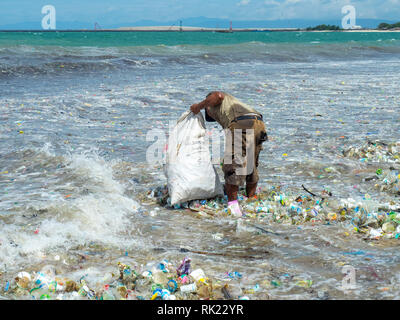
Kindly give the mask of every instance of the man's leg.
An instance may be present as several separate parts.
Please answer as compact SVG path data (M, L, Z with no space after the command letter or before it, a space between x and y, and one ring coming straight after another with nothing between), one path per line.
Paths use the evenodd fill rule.
M225 185L225 189L228 197L228 202L234 201L237 200L238 190L239 190L239 186L234 185L226 183Z
M258 173L258 160L259 154L262 148L261 145L259 145L255 147L254 157L253 172L249 175L246 178L246 194L248 198L252 198L256 195L256 191L258 183L259 178Z
M248 198L255 197L259 178L258 173L259 155L262 149L262 143L267 140L267 136L265 126L263 122L257 120L254 125L254 132L255 130L254 141L255 146L254 149L254 169L252 173L246 177L246 193Z
M256 191L257 187L258 184L256 183L252 184L248 183L246 185L246 193L248 198L252 198L253 197L256 195Z
M231 214L237 217L241 217L242 216L242 212L238 201L238 194L239 186L231 183L235 183L234 181L234 177L230 176L225 172L225 189L228 199L228 208L231 212Z
M246 176L237 174L237 169L242 166L241 159L234 153L239 151L235 148L235 144L241 145L242 134L234 134L234 129L236 129L233 124L226 132L226 141L223 170L225 181L225 190L228 197L228 208L234 216L238 217L242 217L242 212L238 200L238 194L239 186L244 184Z

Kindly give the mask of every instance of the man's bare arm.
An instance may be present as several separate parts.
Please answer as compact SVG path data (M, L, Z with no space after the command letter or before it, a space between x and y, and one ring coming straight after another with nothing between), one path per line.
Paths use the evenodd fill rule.
M197 104L193 104L190 108L191 111L196 114L206 107L213 107L217 106L221 104L225 96L224 96L223 92L215 91L208 95L206 99L201 102Z

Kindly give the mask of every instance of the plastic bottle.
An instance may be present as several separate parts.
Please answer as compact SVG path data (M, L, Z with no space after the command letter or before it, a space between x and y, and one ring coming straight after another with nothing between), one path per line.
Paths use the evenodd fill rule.
M153 274L153 281L158 284L160 284L164 286L168 283L168 279L166 273L165 273L160 270Z
M142 274L143 277L148 279L152 277L152 272L150 271L144 271Z
M69 280L65 279L61 279L57 278L55 280L56 284L57 282L56 287L56 291L59 292L64 292L66 288L66 282Z
M34 283L36 287L43 286L47 286L51 281L46 275L39 271L34 279Z
M231 283L225 288L229 291L230 296L234 299L237 299L238 297L243 295L243 292L239 284Z
M32 279L31 278L30 274L26 272L19 272L17 276L17 286L23 289L27 289Z
M201 269L197 269L193 271L190 274L191 277L197 282L201 280L201 279L205 279L206 276L205 275L204 271Z
M168 273L169 271L168 266L171 265L168 261L169 260L164 259L163 261L158 264L158 269L165 273Z
M302 208L299 206L293 203L290 206L290 210L293 212L302 213Z
M47 300L51 299L51 296L45 285L40 286L42 287L37 287L30 290L30 294L33 300Z
M109 290L105 290L102 296L102 300L115 300L115 298L111 291Z
M166 289L163 289L161 292L161 296L163 300L169 300L169 299L171 295L170 291Z
M191 284L183 286L180 287L180 291L183 293L193 293L197 291L197 288L196 283L192 283L194 284Z
M158 288L153 291L153 296L152 294L151 300L160 300L160 297L162 300L162 289Z

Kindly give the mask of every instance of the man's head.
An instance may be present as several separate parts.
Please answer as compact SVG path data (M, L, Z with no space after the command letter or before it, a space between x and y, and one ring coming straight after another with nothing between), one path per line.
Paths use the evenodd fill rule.
M216 120L210 116L209 115L207 111L207 108L205 108L205 118L207 122L216 122Z
M206 99L212 96L214 97L211 97L215 100L220 100L224 97L222 93L217 91L212 91L214 92L210 92L206 97ZM216 122L216 120L209 115L207 111L207 106L205 109L205 117L207 122Z
M207 122L216 122L216 120L210 116L209 115L207 111L207 106L205 109L205 117ZM213 94L213 92L211 92L205 97L207 98Z

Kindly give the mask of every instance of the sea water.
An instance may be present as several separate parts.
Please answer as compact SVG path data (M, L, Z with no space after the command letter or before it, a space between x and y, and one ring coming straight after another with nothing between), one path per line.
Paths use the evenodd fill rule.
M337 199L363 199L367 193L376 203L399 202L398 197L375 188L374 183L362 179L392 164L378 159L372 162L344 156L346 148L377 140L389 143L399 141L400 33L355 32L252 32L226 34L207 32L132 32L20 33L0 32L0 290L3 295L7 284L21 271L37 272L47 265L55 266L58 276L79 280L83 275L91 287L106 284L118 261L124 260L140 269L148 263L167 259L177 266L187 254L179 251L183 248L230 254L224 255L190 254L194 267L203 269L208 277L221 277L227 272L240 272L245 285L251 288L257 284L262 288L248 295L252 299L318 299L321 292L328 292L330 298L353 299L399 298L399 267L398 240L390 242L368 242L359 237L346 235L342 225L312 225L298 226L271 224L268 228L286 236L266 235L249 231L237 232L236 222L230 218L198 218L184 210L169 210L142 200L148 189L166 184L161 165L147 162L145 153L154 141L147 141L146 134L154 128L168 131L168 123L177 119L192 104L202 101L210 91L221 90L230 93L263 113L270 139L260 156L260 187L278 186L293 193L303 193L302 184L313 190L329 189ZM356 290L342 290L343 265L352 265L356 271ZM250 249L270 252L265 256L256 256L252 261L241 257ZM312 288L306 288L287 281L290 277L303 281L313 280ZM216 124L207 124L207 130L222 130Z

